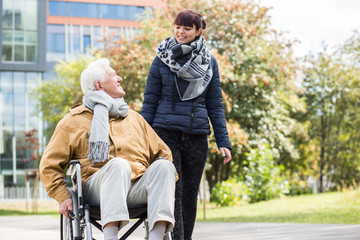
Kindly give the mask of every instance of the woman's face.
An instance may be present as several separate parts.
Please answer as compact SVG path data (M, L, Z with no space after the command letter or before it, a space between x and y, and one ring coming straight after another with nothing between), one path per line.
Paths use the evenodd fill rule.
M193 27L176 25L174 27L174 34L176 41L180 44L190 44L193 40L194 42L195 38L201 35L202 30L200 27L197 31L195 25L191 26Z

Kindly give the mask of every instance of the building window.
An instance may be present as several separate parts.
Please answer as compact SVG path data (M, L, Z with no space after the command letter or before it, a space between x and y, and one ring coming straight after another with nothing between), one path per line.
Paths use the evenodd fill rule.
M18 62L22 63L27 62L35 63L37 60L37 15L38 4L37 0L19 0L15 1L11 0L2 0L3 7L2 18L2 62Z
M69 32L69 39L72 39L68 42L70 43L69 48L70 50L72 47L72 51L76 54L80 53L81 51L81 37L80 26L76 25L73 25Z
M135 6L121 5L106 4L94 3L67 2L61 1L49 1L49 15L58 16L82 17L93 18L118 19L137 20L137 16L145 11L146 7Z
M48 47L48 51L51 52L60 53L64 53L65 51L65 34L63 33L50 33L50 40L49 40L47 45Z
M65 26L63 25L52 25L48 24L47 27L47 45L46 43L47 49L46 53L47 55L47 61L52 61L65 60Z
M31 91L34 87L38 87L37 80L41 79L41 73L33 72L10 72L2 71L0 74L0 103L3 107L0 108L0 144L3 144L0 148L0 173L5 170L8 171L13 169L13 151L16 151L17 170L21 170L29 166L20 160L25 157L25 152L19 147L19 143L24 137L23 132L33 129L39 129L39 136L42 136L42 131L41 118L38 113L36 106L36 101L31 99L29 95ZM14 138L16 141L16 145L14 149Z
M67 11L66 6L67 6L66 2L59 2L49 1L49 15L65 16L67 13ZM68 14L70 14L69 12Z
M79 3L75 2L70 2L69 5L69 13L71 14L68 14L72 17L77 17L79 14Z
M137 20L138 16L142 14L144 10L143 8L135 6L129 6L128 9L128 16L130 20Z
M83 51L85 54L87 50L91 48L91 39L90 35L84 35L83 38Z
M87 17L92 18L96 18L98 15L98 11L97 4L91 3L84 3L82 4L87 5Z

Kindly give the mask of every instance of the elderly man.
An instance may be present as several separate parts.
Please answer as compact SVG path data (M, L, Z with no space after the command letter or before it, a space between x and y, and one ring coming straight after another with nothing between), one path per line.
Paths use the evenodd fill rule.
M146 203L148 204L149 234L149 240L162 239L166 231L170 231L174 224L174 196L176 171L172 163L171 151L141 116L134 111L130 110L123 98L125 93L121 85L123 79L111 68L108 59L99 59L89 64L87 68L81 73L81 87L84 94L83 105L72 108L68 114L59 122L40 162L40 174L42 183L50 196L59 202L59 213L68 217L67 210L72 210L72 201L64 180L65 176L64 169L72 158L79 160L82 168L82 179L85 197L92 204L100 204L101 218L105 240L117 240L118 231L129 222L128 206Z

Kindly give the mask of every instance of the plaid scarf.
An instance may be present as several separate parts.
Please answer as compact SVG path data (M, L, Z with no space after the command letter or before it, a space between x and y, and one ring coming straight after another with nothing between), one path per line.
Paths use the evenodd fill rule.
M93 111L93 117L91 125L90 135L89 139L88 156L89 159L92 159L93 164L97 162L102 162L106 161L109 157L110 144L109 139L109 116L117 118L125 118L128 114L129 107L123 98L119 98L115 99L109 96L106 92L102 91L89 91L83 98L83 102L84 106L85 106Z
M189 45L184 45L177 43L174 36L170 36L160 43L156 51L157 56L169 67L171 71L175 73L175 82L177 90L182 101L193 99L203 93L212 78L213 73L210 64L211 56L209 51L206 46L205 39L201 36L196 40L195 40Z

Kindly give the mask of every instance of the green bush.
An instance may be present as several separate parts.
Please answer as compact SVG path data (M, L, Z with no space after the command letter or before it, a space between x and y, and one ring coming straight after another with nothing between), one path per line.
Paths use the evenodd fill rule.
M248 197L247 196L248 193L246 185L242 182L238 182L234 180L226 180L228 181L219 182L216 184L211 193L211 197L212 201L219 205L223 207L226 206L233 206L238 205L242 202L247 202Z
M288 194L289 190L288 183L284 177L280 175L284 168L282 165L278 165L274 162L273 153L270 149L268 145L264 145L259 148L251 150L247 155L247 165L245 168L246 175L245 176L245 183L248 189L249 193L249 199L251 203L266 200L268 200L279 197L283 195Z
M299 195L309 194L313 193L313 189L306 180L299 179L297 178L298 179L293 179L289 181L289 191L288 195L292 196Z
M274 161L272 152L266 144L260 148L251 150L247 156L246 167L244 167L245 172L245 177L237 181L234 179L217 183L211 193L211 200L221 206L234 206L244 202L248 202L252 203L277 198L287 194L289 194L289 182L280 174L285 168L281 165L277 165Z

